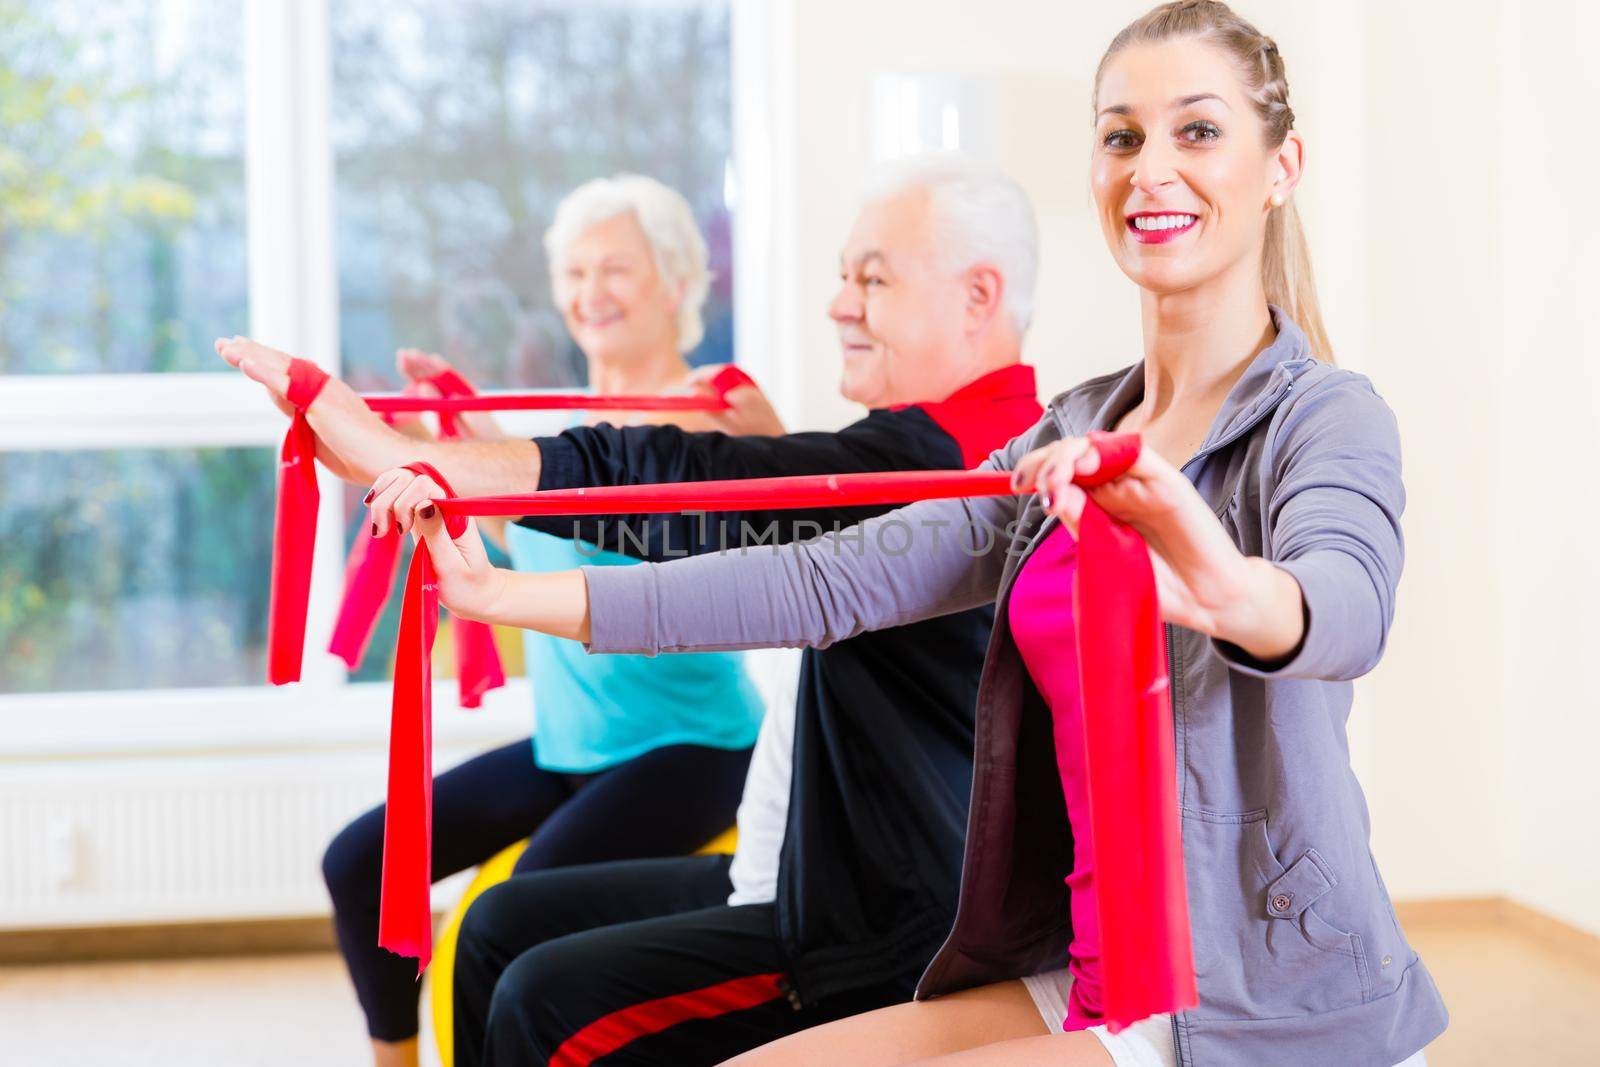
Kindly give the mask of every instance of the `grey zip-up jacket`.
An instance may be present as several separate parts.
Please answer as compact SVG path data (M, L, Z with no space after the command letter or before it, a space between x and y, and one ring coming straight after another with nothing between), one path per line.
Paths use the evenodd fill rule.
M1268 666L1194 631L1168 626L1181 824L1200 1004L1172 1021L1176 1060L1186 1067L1294 1064L1298 1067L1392 1067L1442 1033L1448 1016L1431 977L1403 936L1370 850L1367 808L1349 762L1346 729L1354 679L1372 669L1383 652L1402 563L1400 454L1395 418L1364 377L1312 359L1303 333L1274 307L1278 338L1256 357L1230 393L1200 449L1182 468L1243 553L1267 558L1298 579L1309 619L1302 644L1287 662ZM954 928L918 984L921 998L1064 967L1072 933L1066 885L1074 852L1057 773L1049 713L1022 662L1007 626L1006 599L1020 566L1050 528L1036 497L933 501L912 505L806 545L634 567L588 569L593 651L646 653L826 645L861 633L994 601L999 606L978 695L974 778L959 904ZM1111 428L1143 395L1142 363L1059 395L1036 427L991 456L986 467L1008 469L1029 451L1070 435Z

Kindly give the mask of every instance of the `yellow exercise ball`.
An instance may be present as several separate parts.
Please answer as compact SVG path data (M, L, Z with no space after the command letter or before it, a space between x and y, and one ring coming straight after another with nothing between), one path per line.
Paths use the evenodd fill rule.
M524 841L510 846L479 866L468 886L448 916L443 928L435 942L433 958L425 977L423 995L428 1001L436 1045L443 1067L453 1067L453 1012L452 991L454 956L461 922L472 902L490 887L508 879L528 843ZM729 828L696 854L732 854L737 841L736 828Z

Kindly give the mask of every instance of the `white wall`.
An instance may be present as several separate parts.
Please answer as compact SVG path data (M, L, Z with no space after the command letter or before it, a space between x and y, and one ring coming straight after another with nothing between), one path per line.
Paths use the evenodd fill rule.
M1333 5L1264 0L1239 5L1282 45L1311 166L1300 194L1330 328L1341 363L1372 375L1402 422L1410 503L1406 519L1409 559L1387 660L1359 689L1351 746L1373 810L1375 850L1396 897L1508 894L1600 933L1600 864L1589 819L1600 807L1600 775L1585 765L1600 752L1600 688L1590 675L1597 627L1584 602L1600 592L1593 556L1582 551L1598 515L1583 430L1600 423L1600 373L1584 303L1600 290L1592 223L1584 246L1570 230L1593 216L1594 135L1578 109L1596 97L1593 66L1579 51L1600 26L1573 0L1478 4L1467 19L1459 6L1418 0ZM1024 1L788 0L773 18L785 88L771 117L779 167L773 259L786 265L772 336L782 367L803 368L785 399L799 426L836 427L857 415L837 394L838 350L824 310L835 284L838 247L853 217L855 188L870 161L871 81L880 72L960 73L991 79L1002 103L1002 162L1036 199L1043 233L1039 312L1028 346L1046 394L1139 357L1136 291L1112 266L1088 206L1088 86L1103 46L1145 3L1051 4ZM1537 431L1562 461L1531 473L1522 470L1522 435Z
M1481 508L1499 520L1499 562L1507 568L1499 627L1505 661L1499 743L1506 758L1502 816L1506 884L1520 900L1592 930L1600 930L1600 832L1593 821L1600 808L1600 682L1595 678L1600 631L1593 608L1600 580L1592 534L1600 527L1593 443L1600 417L1600 333L1591 317L1600 285L1600 212L1589 206L1600 161L1589 127L1600 79L1592 48L1600 23L1594 5L1570 2L1527 9L1508 3L1502 25L1502 67L1517 74L1504 82L1500 115L1502 202L1498 283L1504 288L1500 373L1501 430L1495 480L1513 493L1485 495Z
M793 229L786 235L797 262L795 319L783 333L791 347L788 356L808 367L801 413L809 426L837 426L858 416L837 394L839 348L824 310L837 285L838 251L854 215L856 190L870 162L871 79L884 71L971 73L994 76L1005 114L1003 163L1034 197L1045 244L1037 315L1028 350L1041 367L1043 392L1050 393L1101 369L1125 363L1137 340L1137 295L1109 268L1099 232L1089 212L1084 150L1088 133L1088 85L1098 54L1090 41L1108 39L1132 5L1069 6L1007 1L980 5L954 0L907 3L805 0L794 5L792 34L784 44L794 55L796 113L789 116L796 171Z
M1414 2L1375 5L1366 21L1364 125L1368 163L1364 173L1367 300L1366 364L1401 425L1407 488L1407 562L1387 659L1363 689L1372 719L1369 788L1376 852L1394 894L1405 897L1494 895L1507 890L1498 817L1505 791L1499 732L1504 652L1493 614L1474 609L1502 602L1504 569L1486 487L1500 447L1501 281L1498 101L1505 74L1498 66L1497 6L1484 4L1482 18L1446 20L1435 5Z

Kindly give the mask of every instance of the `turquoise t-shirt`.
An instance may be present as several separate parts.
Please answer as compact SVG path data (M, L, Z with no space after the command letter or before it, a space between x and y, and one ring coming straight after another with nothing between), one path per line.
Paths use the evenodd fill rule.
M667 745L692 744L724 749L753 746L765 707L738 653L671 654L658 657L588 654L579 643L524 630L525 660L534 696L537 721L534 734L535 759L541 768L568 773L594 772ZM576 541L534 531L512 523L505 529L512 565L520 571L543 572L594 566L631 565L638 560Z

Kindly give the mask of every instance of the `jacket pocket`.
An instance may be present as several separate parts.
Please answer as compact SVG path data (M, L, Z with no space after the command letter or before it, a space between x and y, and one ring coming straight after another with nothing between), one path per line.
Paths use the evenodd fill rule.
M1202 1015L1263 1018L1328 1011L1362 1002L1370 995L1370 983L1360 936L1337 929L1316 913L1315 904L1339 883L1334 871L1313 848L1284 867L1270 843L1265 810L1233 814L1185 810L1183 832L1191 920Z

